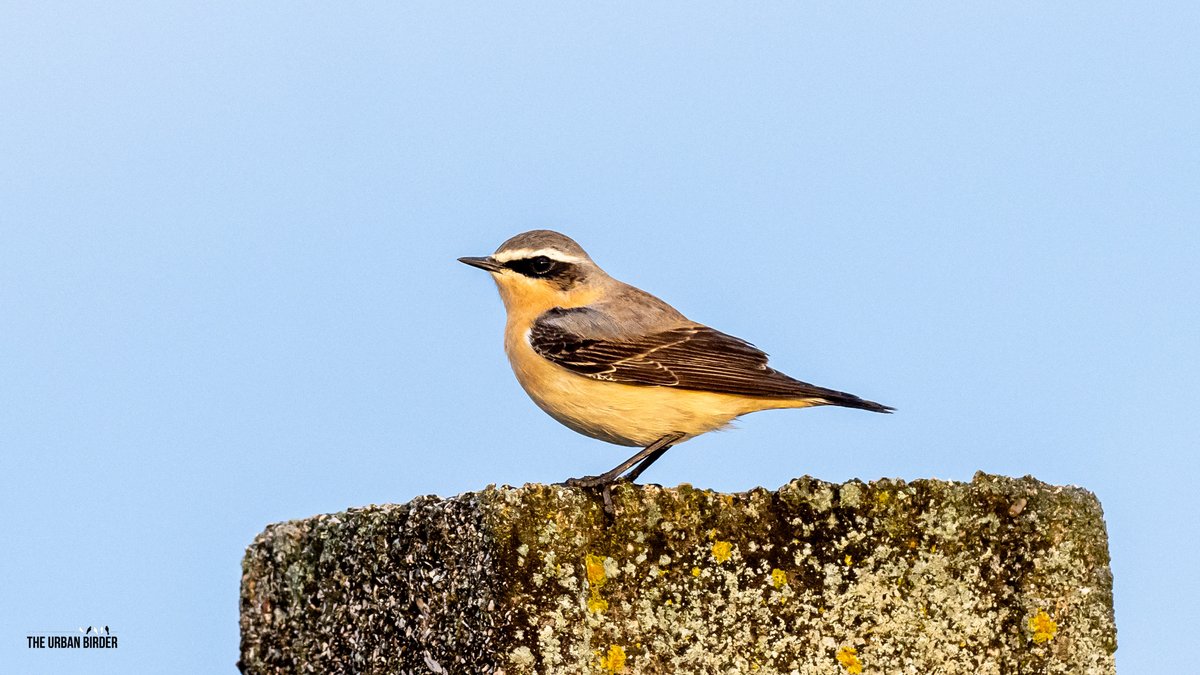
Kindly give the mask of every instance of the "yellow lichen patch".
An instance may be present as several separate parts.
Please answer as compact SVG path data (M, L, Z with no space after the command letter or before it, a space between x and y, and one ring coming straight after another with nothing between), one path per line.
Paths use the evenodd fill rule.
M589 597L587 603L588 610L592 612L602 612L608 610L608 602L600 594L600 589L607 581L607 575L605 569L606 557L588 554L585 559L585 570L589 588Z
M776 589L782 589L787 583L787 574L783 570L777 569L773 569L771 572L772 583Z
M594 588L598 588L606 584L607 578L604 565L606 557L588 554L585 561L586 575L590 586Z
M702 572L700 568L698 567L693 567L691 571L692 576L694 577L698 577L700 576Z
M1057 625L1044 610L1039 609L1037 613L1029 619L1029 627L1032 634L1032 639L1034 643L1041 644L1053 639L1057 631Z
M878 493L876 498L878 503L881 505L886 505L890 501L891 497L891 492L883 491Z
M607 610L609 606L607 600L600 596L597 591L593 590L589 597L587 604L589 611L594 612L603 612Z
M850 566L853 564L853 560L851 555L847 554L844 558L844 562L846 566Z
M849 646L843 646L838 651L836 655L837 660L849 675L860 675L863 671L863 666L862 661L858 658L856 649Z
M717 563L724 563L731 557L732 551L732 543L725 541L716 541L712 546L711 551L713 556Z
M611 645L606 655L600 656L600 669L605 673L614 674L624 672L625 668L626 656L623 647L616 645Z

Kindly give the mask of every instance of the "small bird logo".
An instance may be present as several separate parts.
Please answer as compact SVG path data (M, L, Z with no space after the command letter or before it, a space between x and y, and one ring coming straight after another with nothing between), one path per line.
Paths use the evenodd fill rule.
M727 425L738 416L761 410L832 405L888 413L892 408L854 395L801 382L769 367L767 355L746 341L692 321L659 298L607 275L572 238L550 230L534 230L511 237L490 256L458 258L460 262L488 271L496 283L507 314L504 343L508 359L521 386L541 409L569 428L590 437L620 445L641 447L640 451L605 474L567 480L568 485L605 486L619 479L634 480L673 445Z

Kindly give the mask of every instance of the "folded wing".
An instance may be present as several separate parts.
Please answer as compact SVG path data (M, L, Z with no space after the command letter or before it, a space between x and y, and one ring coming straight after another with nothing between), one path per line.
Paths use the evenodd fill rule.
M761 398L811 399L815 402L885 412L892 408L846 393L801 382L769 367L767 354L745 341L705 326L694 324L626 338L590 337L592 327L602 320L593 309L552 309L535 320L528 339L534 350L543 357L578 374L595 379L639 386L660 386Z

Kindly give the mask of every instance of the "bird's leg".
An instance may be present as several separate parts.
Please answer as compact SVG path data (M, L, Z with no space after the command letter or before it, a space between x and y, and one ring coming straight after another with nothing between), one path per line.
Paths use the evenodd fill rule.
M623 478L631 482L635 481L646 469L664 454L669 449L674 446L668 444L661 447L653 453L648 456L629 471Z
M569 486L580 487L592 487L606 485L616 481L622 474L633 468L627 478L631 480L636 477L676 442L686 434L679 433L671 433L659 439L609 471L597 476L590 476L569 479L564 483Z

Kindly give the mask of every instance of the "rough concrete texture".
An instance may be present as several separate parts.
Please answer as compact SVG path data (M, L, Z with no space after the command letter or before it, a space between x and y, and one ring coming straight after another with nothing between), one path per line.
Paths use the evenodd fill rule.
M1114 673L1115 632L1106 534L1099 502L1084 489L978 474L971 483L885 480L834 485L805 477L777 489L726 495L689 487L617 486L610 516L597 493L556 486L495 487L447 499L424 496L404 505L375 506L269 526L248 548L241 592L242 670L248 673L679 673L915 673Z

